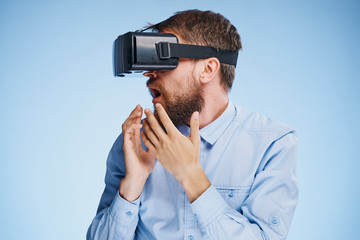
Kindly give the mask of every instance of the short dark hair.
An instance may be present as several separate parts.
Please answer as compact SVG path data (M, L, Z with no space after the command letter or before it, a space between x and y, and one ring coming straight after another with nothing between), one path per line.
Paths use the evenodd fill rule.
M154 26L154 30L162 31L166 30L171 31L182 37L182 38L190 43L198 45L210 46L220 50L227 50L238 51L242 48L240 36L238 33L236 28L221 14L210 11L203 11L195 9L193 10L179 11L169 18ZM235 66L227 64L221 63L221 79L224 89L228 91L231 89L235 75Z

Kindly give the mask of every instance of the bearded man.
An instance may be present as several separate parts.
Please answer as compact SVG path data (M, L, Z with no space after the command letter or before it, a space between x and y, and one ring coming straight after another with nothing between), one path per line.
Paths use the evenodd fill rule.
M232 65L221 63L215 56L205 59L180 58L178 65L174 70L148 71L144 75L149 78L147 85L153 98L154 113L149 109L143 110L146 116L142 121L143 109L139 105L133 110L122 126L122 133L115 142L108 156L105 181L106 185L95 217L88 231L87 239L187 239L191 240L204 239L240 239L249 240L272 239L277 240L286 238L298 199L298 190L296 172L297 137L294 130L287 126L235 105L229 100L228 93L232 86L236 68ZM181 43L208 46L223 50L237 51L241 49L240 37L235 27L222 15L209 11L190 10L177 13L168 19L153 27L156 31L175 34Z

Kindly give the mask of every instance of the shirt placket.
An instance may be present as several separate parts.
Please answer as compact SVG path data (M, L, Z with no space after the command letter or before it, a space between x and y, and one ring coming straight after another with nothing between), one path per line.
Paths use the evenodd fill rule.
M197 219L191 208L190 203L187 197L185 192L184 200L185 199L184 205L185 215L185 225L184 240L195 240L202 239L199 233L199 228ZM202 139L201 141L200 148L200 160L202 167L204 163L204 151L205 143Z

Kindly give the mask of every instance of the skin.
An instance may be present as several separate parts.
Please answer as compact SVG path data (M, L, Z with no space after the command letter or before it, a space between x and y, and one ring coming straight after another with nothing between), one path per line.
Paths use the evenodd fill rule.
M191 85L189 81L197 81L204 92L204 105L202 111L193 113L189 122L187 123L190 127L190 136L186 137L180 133L170 120L164 108L166 105L166 100L160 96L154 103L161 122L167 131L165 132L149 108L144 110L146 117L143 121L144 131L141 135L141 138L148 149L147 153L142 147L140 139L141 120L143 113L142 107L138 105L131 113L122 126L124 141L123 147L126 170L125 176L120 183L119 193L126 201L134 201L140 196L149 175L152 171L155 163L155 157L165 169L175 177L182 185L190 202L195 201L211 184L204 172L200 163L200 140L199 129L203 128L218 118L226 109L228 102L228 92L224 89L220 83L220 64L217 58L211 58L195 61L188 59L180 58L178 67L170 71L156 71L145 73L144 75L155 79L150 87L155 87L169 94L177 94L186 93ZM177 36L180 43L188 43L178 36Z

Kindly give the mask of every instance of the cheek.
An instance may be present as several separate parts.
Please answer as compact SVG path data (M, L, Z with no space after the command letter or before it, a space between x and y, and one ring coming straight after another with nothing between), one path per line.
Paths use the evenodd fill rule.
M183 91L188 84L186 80L185 82L185 78L167 78L166 81L167 81L166 84L162 85L160 89L165 98L171 98L171 96L177 95Z
M161 95L162 99L166 102L162 103L165 104L172 100L173 93L171 89L171 87L167 86L162 86L158 89L161 91Z
M185 60L180 63L179 63L178 67L173 70L169 71L168 74L163 75L163 79L164 81L160 89L164 96L163 96L165 100L172 100L176 97L174 96L184 95L191 90L192 86L194 86L194 80L195 82L194 73L194 67L191 63L190 61L185 61Z

